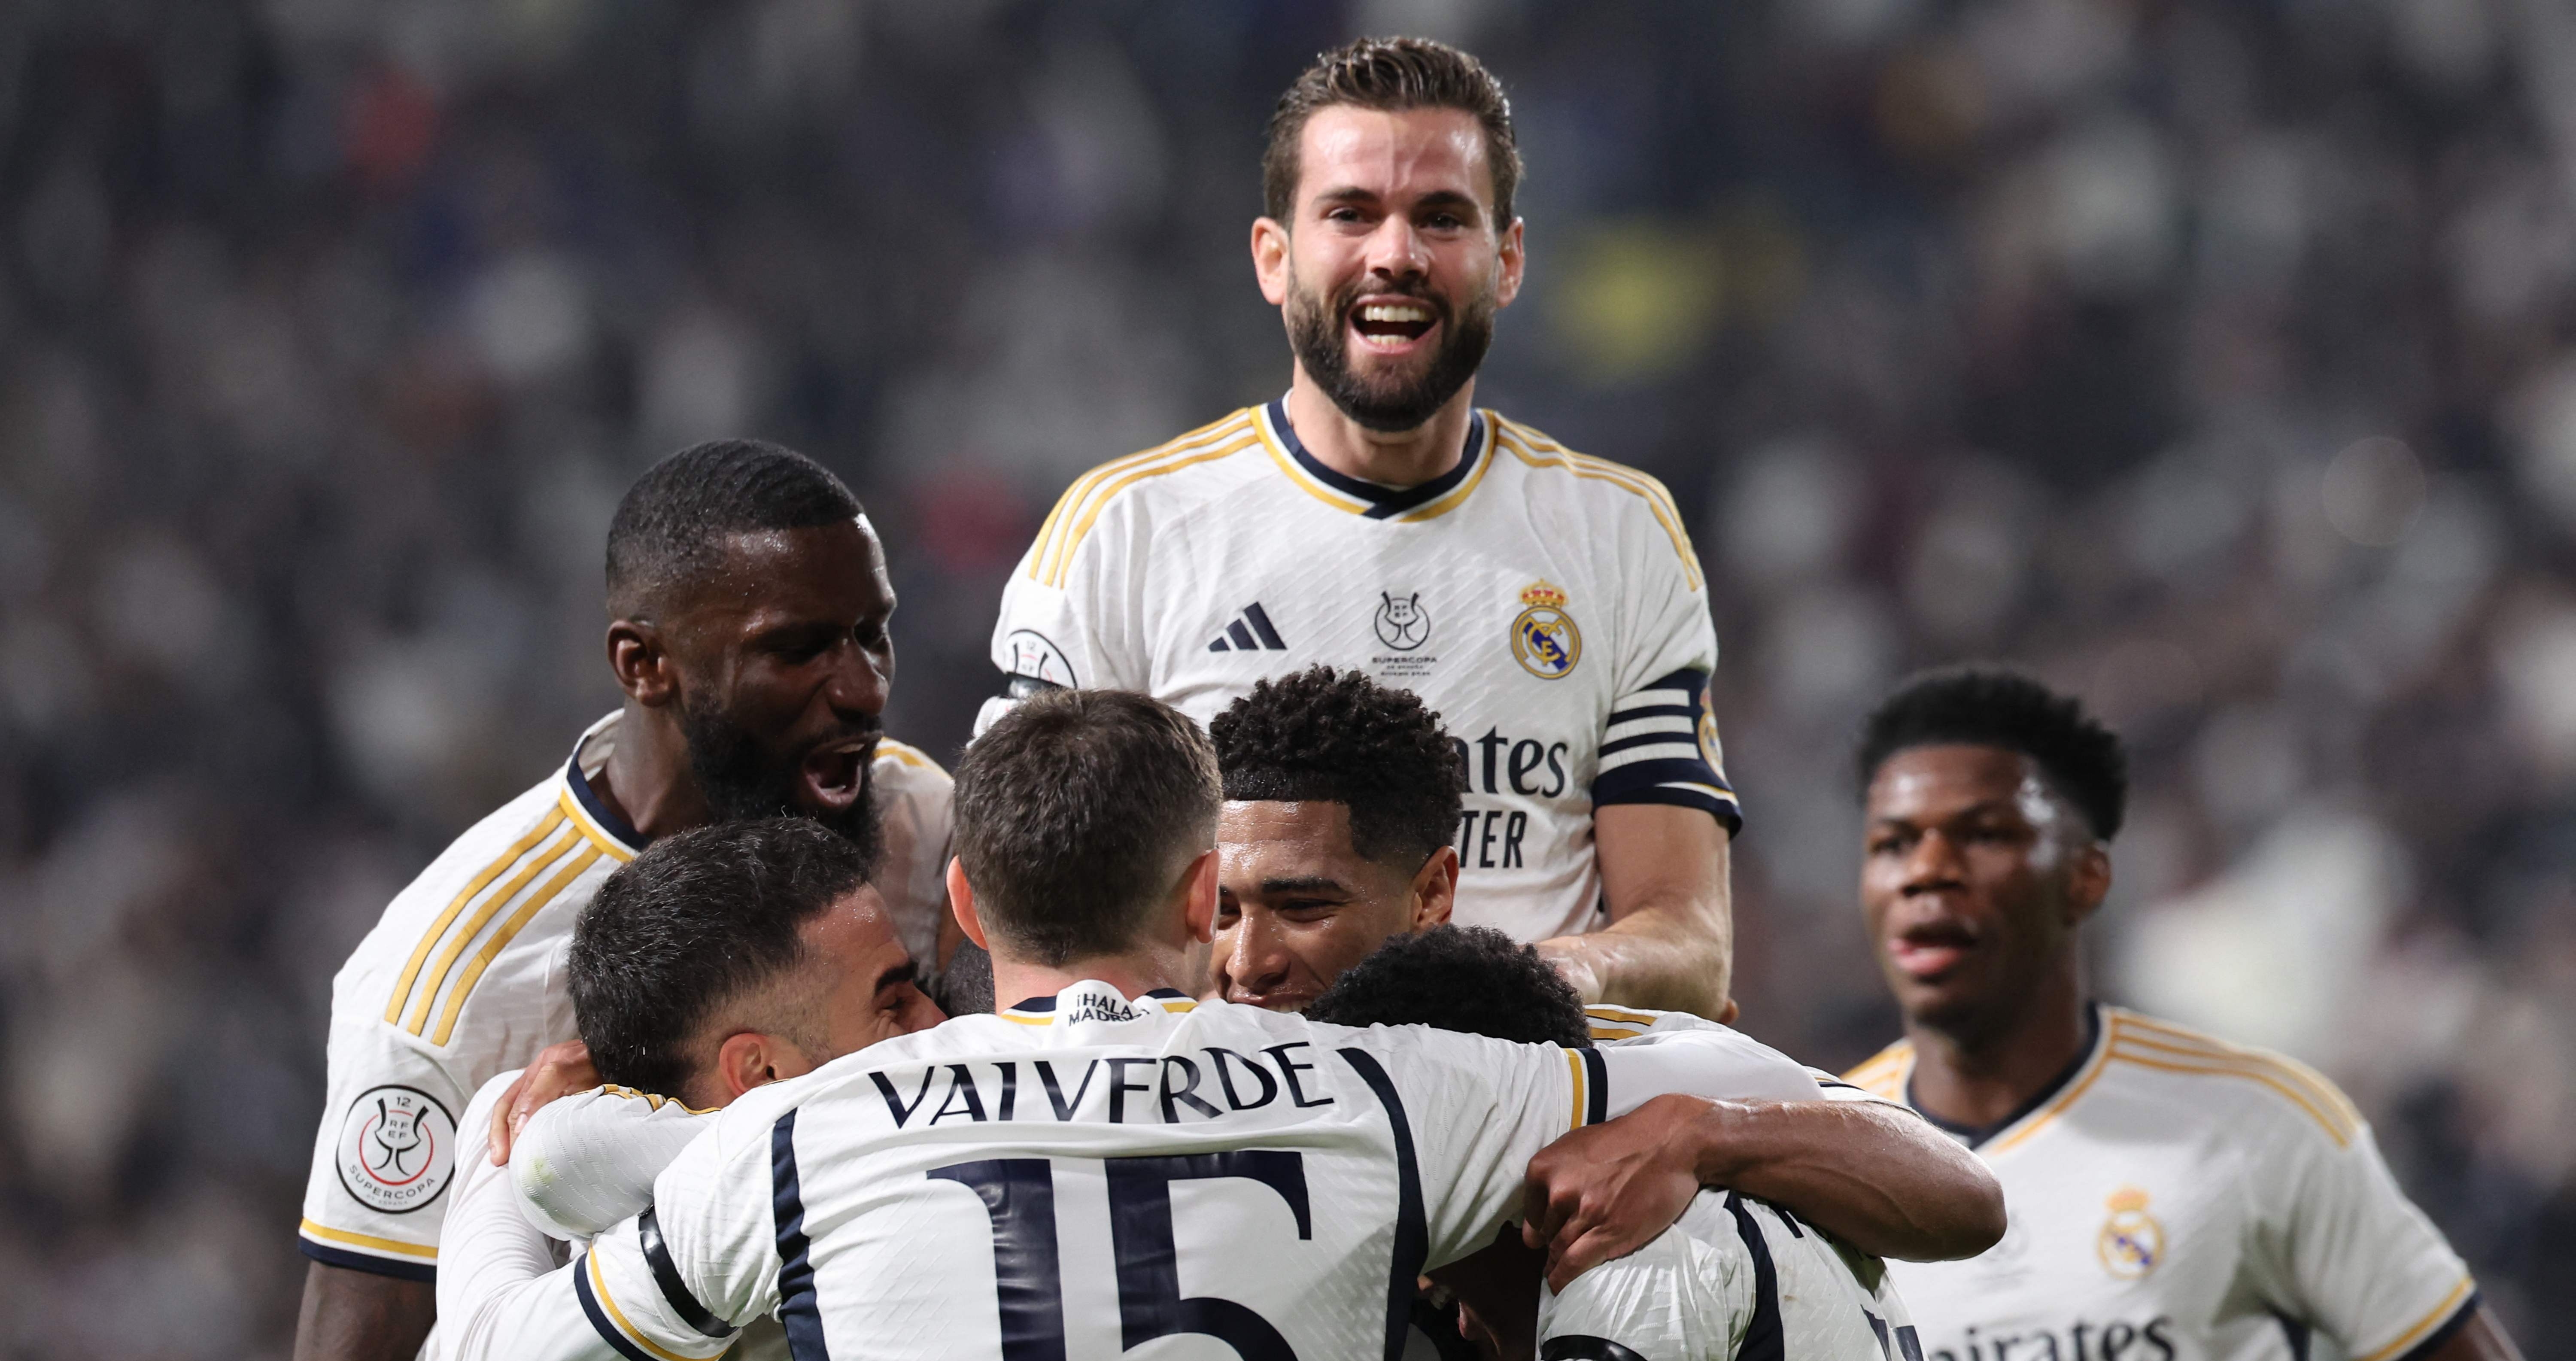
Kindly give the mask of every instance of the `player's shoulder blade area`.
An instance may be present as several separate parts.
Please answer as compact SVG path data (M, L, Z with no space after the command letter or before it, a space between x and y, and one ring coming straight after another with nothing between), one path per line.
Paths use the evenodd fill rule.
M1040 529L1020 571L1041 585L1065 586L1074 557L1112 508L1122 502L1141 499L1160 514L1166 501L1181 501L1214 493L1235 479L1228 475L1228 464L1262 447L1256 408L1244 408L1163 444L1100 464L1076 479L1059 498Z

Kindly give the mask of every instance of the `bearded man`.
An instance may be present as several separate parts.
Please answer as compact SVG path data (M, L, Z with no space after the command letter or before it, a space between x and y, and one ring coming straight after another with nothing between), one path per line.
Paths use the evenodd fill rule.
M654 838L701 826L785 815L809 817L856 843L861 861L880 860L874 882L896 936L926 971L947 905L943 876L950 834L950 778L924 754L884 737L880 720L895 667L888 627L895 602L877 535L840 479L798 453L754 440L703 443L663 459L623 497L608 534L606 655L624 702L580 737L566 763L462 835L395 898L334 980L327 1105L318 1135L299 1235L309 1266L295 1353L298 1358L412 1358L433 1324L438 1253L467 1102L491 1079L576 1036L564 957L577 919L610 875ZM400 1160L367 1156L395 1126L416 1145Z
M1093 687L1143 690L1206 723L1258 682L1326 663L1420 695L1452 734L1467 793L1456 829L1456 919L1536 943L1587 1001L1730 1015L1729 839L1740 822L1706 699L1716 651L1703 574L1669 494L1653 477L1572 451L1471 401L1496 314L1514 300L1524 276L1523 227L1512 207L1521 169L1502 87L1472 56L1433 41L1367 39L1323 55L1280 99L1263 164L1266 212L1251 228L1251 255L1264 296L1280 309L1295 363L1286 395L1088 473L1064 494L1008 585L992 647L1006 684L985 720L1042 688Z

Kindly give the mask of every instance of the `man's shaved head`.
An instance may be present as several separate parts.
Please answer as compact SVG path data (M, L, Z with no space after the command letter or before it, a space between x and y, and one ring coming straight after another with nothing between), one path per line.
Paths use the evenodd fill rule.
M848 523L864 514L859 502L839 478L803 454L760 440L731 439L700 443L668 456L639 479L621 500L609 529L606 560L607 605L617 618L650 617L724 568L729 536Z

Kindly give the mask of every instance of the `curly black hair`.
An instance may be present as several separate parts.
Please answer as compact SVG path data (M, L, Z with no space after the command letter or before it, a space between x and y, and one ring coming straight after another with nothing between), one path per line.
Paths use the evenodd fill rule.
M1365 858L1413 869L1450 841L1461 819L1465 775L1457 750L1432 712L1410 691L1382 686L1363 673L1319 665L1284 678L1260 682L1215 718L1210 727L1227 800L1340 802L1349 807L1354 849Z
M2075 698L2060 695L2027 675L2001 668L1971 666L1925 672L1906 681L1866 719L1856 751L1855 768L1863 798L1883 763L1897 752L1913 747L1954 744L1992 746L2021 753L2035 762L2048 782L2083 814L2097 838L2109 842L2122 825L2128 784L2126 757L2119 737L2088 713Z
M1309 1020L1341 1025L1417 1024L1523 1043L1553 1043L1572 1049L1592 1046L1589 1017L1576 990L1534 949L1493 928L1442 925L1388 939L1361 962L1345 971L1305 1012Z

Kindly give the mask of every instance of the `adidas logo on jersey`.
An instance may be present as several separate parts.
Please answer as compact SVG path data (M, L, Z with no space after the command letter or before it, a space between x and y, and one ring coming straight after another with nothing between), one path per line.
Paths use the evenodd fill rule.
M1261 605L1255 601L1226 625L1225 632L1210 643L1207 650L1213 652L1268 650L1287 650L1285 645Z

